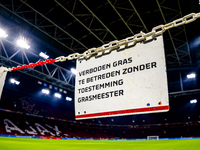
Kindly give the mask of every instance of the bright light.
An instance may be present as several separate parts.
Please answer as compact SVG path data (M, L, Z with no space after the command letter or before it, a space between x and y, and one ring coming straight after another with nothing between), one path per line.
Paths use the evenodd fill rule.
M19 85L21 83L18 81L16 81L15 84Z
M15 79L10 79L10 82L14 84L15 83Z
M77 70L73 68L71 68L71 72L76 75L77 74Z
M190 102L191 104L196 103L197 103L197 99L192 99L194 100L190 100Z
M61 94L57 93L55 93L54 96L58 98L61 98Z
M31 47L26 43L27 42L21 39L20 39L18 40L17 41L17 45L22 48L29 49Z
M46 59L50 58L49 57L49 56L42 52L40 52L39 55L40 56Z
M196 76L196 74L194 73L190 73L192 74L188 74L187 77L188 79L193 78L197 77Z
M8 36L4 30L0 29L0 37L6 38Z
M42 89L42 93L47 94L47 96L50 92L50 91L46 89Z
M10 82L14 84L19 85L20 83L20 82L12 78L11 80L10 78Z
M68 97L66 97L67 102L68 101L72 101L72 98Z

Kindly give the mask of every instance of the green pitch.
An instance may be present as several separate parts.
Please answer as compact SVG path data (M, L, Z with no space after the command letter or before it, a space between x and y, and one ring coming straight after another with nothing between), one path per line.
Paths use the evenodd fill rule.
M39 139L32 139L18 138L0 137L0 150L196 150L200 149L200 139L182 140L168 140L148 141L110 141L88 140L61 140Z

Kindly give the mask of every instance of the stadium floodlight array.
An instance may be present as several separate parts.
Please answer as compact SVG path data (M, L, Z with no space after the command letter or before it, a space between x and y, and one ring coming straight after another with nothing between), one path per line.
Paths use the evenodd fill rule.
M49 56L42 52L40 52L39 55L40 56L45 59L48 59L49 57Z
M58 98L61 98L61 94L57 93L55 93L54 96Z
M12 83L18 85L20 84L20 81L14 80L16 79L11 78L10 81Z
M72 98L68 97L66 97L67 102L68 101L72 101Z
M196 74L194 73L190 73L192 74L188 74L187 77L189 79L197 77L196 76Z
M0 29L0 37L6 38L8 36L4 30Z
M197 103L197 99L192 99L194 100L190 100L191 105L192 104Z
M51 92L47 89L42 89L42 93L49 95L48 94Z
M71 68L71 72L76 75L77 74L77 70L73 68Z
M21 39L18 39L16 43L19 47L27 49L31 48L30 47L25 40L24 40L20 38Z

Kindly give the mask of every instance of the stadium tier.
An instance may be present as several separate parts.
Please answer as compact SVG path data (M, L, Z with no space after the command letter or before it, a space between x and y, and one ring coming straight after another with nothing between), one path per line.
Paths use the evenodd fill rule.
M121 139L146 138L149 136L159 136L159 138L188 137L199 137L200 133L199 128L200 126L198 109L199 103L194 106L190 104L180 96L181 97L170 97L170 112L144 115L138 115L122 117L112 117L82 120L78 121L74 121L74 115L73 104L67 105L60 101L55 102L51 100L47 101L42 98L31 96L25 93L12 91L12 96L7 89L4 89L1 101L0 102L1 107L0 110L0 134L15 135L26 135L48 137L86 138ZM187 95L184 99L189 99ZM175 102L179 101L179 103Z
M200 128L200 121L192 122L173 123L157 124L138 125L132 126L127 126L105 125L99 125L95 124L78 122L74 121L68 121L66 120L62 121L50 119L46 119L42 118L9 112L4 111L0 111L0 134L15 135L39 136L44 137L53 137L76 138L81 138L104 139L127 139L146 138L147 136L156 135L160 138L191 137L199 137L200 135L199 126Z

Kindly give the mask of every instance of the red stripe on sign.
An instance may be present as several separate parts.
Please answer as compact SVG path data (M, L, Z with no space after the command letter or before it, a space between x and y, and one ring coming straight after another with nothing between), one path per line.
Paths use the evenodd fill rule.
M96 113L90 114L76 115L75 118L85 118L94 117L105 116L118 115L123 114L136 113L147 112L158 111L165 110L169 110L169 105L165 106L161 106L153 107L140 108L134 109L123 110L115 111L106 112Z

